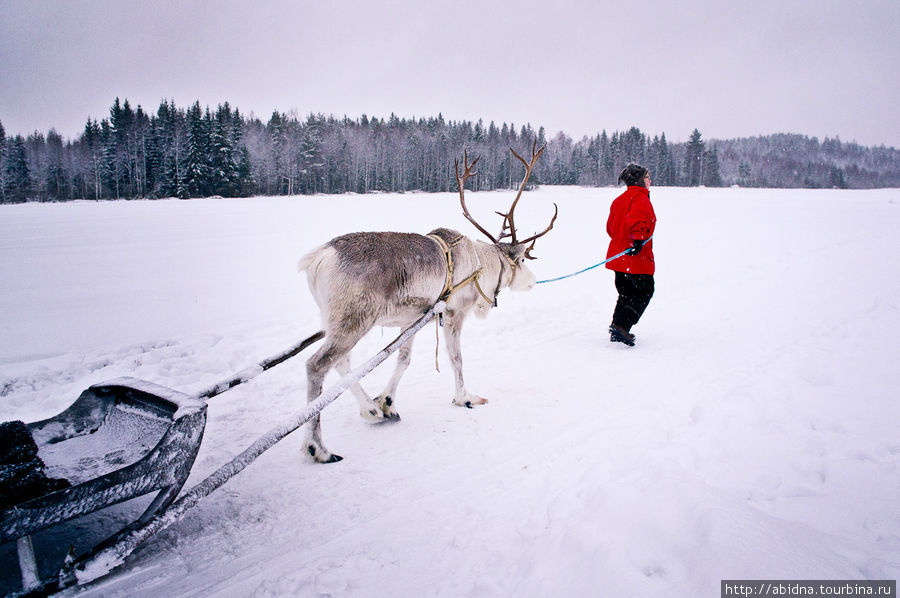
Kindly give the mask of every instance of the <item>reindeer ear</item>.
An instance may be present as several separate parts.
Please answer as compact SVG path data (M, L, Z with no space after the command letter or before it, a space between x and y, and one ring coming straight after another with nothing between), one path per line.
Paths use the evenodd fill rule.
M508 249L507 253L512 260L516 261L520 259L525 256L528 249L528 246L524 244L516 244L514 245L508 245Z

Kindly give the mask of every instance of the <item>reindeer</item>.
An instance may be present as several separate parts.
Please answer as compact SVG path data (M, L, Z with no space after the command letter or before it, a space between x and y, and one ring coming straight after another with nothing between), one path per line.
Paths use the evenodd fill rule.
M464 384L460 343L461 328L466 317L473 310L478 318L486 317L501 289L508 287L515 291L529 290L535 285L536 277L525 264L525 259L537 259L530 254L537 239L551 231L558 214L557 205L549 226L543 231L522 240L517 239L514 212L534 166L544 149L536 150L534 142L530 163L512 149L512 153L526 166L525 177L507 214L497 212L503 219L500 235L492 236L470 215L464 197L465 182L473 176L477 158L470 164L466 152L461 176L459 161L455 160L456 177L463 215L492 242L476 242L451 229L439 228L426 235L392 232L359 232L337 237L307 254L299 262L299 271L306 271L309 288L320 310L325 334L325 343L307 362L308 401L313 402L321 393L325 375L332 366L343 376L350 371L350 351L365 334L376 325L407 328L440 299L446 301L444 330L446 345L455 374L455 394L451 403L469 408L487 403L486 399L470 393ZM395 407L396 392L400 379L410 363L413 337L400 348L395 370L383 392L373 400L358 383L350 387L359 403L361 417L370 422L400 420ZM339 461L343 458L329 451L322 440L320 415L316 415L306 428L305 448L316 461L326 463ZM485 287L494 293L491 298L484 292Z

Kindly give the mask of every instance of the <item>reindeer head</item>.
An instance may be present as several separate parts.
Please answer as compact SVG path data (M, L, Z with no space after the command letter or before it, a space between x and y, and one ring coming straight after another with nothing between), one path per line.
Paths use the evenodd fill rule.
M511 148L512 153L526 168L525 174L515 199L507 213L496 212L503 220L501 231L495 238L471 216L465 203L464 192L465 181L478 173L471 171L478 161L477 157L472 163L468 162L467 152L464 153L464 173L460 175L458 159L455 162L456 176L464 216L495 245L506 258L513 269L514 275L510 286L511 290L527 290L534 286L536 277L525 264L526 259L538 259L531 252L537 239L545 235L552 229L558 214L558 206L554 203L555 212L547 229L522 240L518 240L514 219L514 212L536 162L547 146L537 149L535 140L532 149L532 156L529 163Z

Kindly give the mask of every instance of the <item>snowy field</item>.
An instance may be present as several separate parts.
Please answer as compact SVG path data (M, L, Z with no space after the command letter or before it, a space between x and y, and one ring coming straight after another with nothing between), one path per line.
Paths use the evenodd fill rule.
M638 347L611 345L606 332L615 298L611 272L601 269L522 293L503 292L489 319L468 321L462 339L468 388L491 401L473 411L451 406L452 369L441 341L439 373L434 370L435 327L422 330L397 398L400 424L364 424L349 393L325 410L325 443L345 461L316 465L301 450L301 434L291 435L166 530L146 542L112 575L67 595L199 597L718 596L720 579L897 579L900 575L900 236L900 190L838 191L654 188L651 194L658 215L656 295L637 328ZM374 229L420 232L447 225L478 239L478 232L463 219L455 193L0 206L0 418L33 421L59 413L89 385L128 374L191 394L319 330L318 315L295 263L305 251L343 232ZM188 488L305 404L305 354L211 401L205 436ZM555 230L538 242L532 267L540 280L595 264L606 254L606 211L617 190L567 187L526 192L516 220L527 234L545 226L556 201L560 214ZM116 528L118 514L99 514L35 537L38 554L52 554ZM475 218L495 229L512 193L467 194ZM360 363L393 339L397 331L376 329L358 345L353 363ZM0 553L0 594L16 586L15 550L7 543ZM393 357L362 382L376 394L390 377Z

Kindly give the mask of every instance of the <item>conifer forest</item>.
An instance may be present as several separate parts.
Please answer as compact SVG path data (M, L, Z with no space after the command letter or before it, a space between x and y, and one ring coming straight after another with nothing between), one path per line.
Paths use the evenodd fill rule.
M0 121L0 203L149 198L395 192L437 192L457 190L453 163L465 153L479 160L473 190L490 190L516 187L521 179L521 166L508 149L528 154L534 144L547 146L544 159L538 162L530 181L537 185L615 186L618 173L630 161L650 168L655 186L730 186L800 188L868 188L900 186L900 151L890 147L867 147L834 139L782 134L730 140L705 140L696 128L683 143L669 143L664 132L650 136L636 127L574 140L562 132L548 139L543 127L490 122L446 121L443 117L413 118L343 117L273 113L266 122L223 103L214 110L196 103L184 108L164 99L153 114L117 98L103 120L88 119L78 139L64 139L56 132L7 135Z

